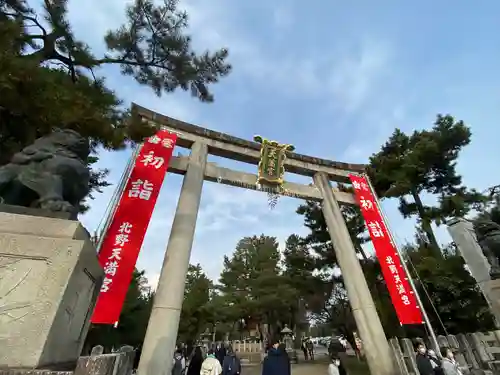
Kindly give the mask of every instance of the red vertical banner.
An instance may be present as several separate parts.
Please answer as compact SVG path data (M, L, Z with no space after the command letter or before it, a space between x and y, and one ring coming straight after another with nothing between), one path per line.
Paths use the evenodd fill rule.
M408 280L408 276L402 264L402 261L390 237L387 227L379 210L374 194L369 185L366 177L357 175L349 175L350 179L366 225L370 235L375 251L378 260L395 309L399 320L401 324L423 324L423 318L413 290Z
M100 263L104 270L105 276L91 321L95 324L114 324L118 321L136 263L153 210L168 168L177 139L176 135L162 130L150 138L143 144L137 157L113 218L104 238L98 257Z

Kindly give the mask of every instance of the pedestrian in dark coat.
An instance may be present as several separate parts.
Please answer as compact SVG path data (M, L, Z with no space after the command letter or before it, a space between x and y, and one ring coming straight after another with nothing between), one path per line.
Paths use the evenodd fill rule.
M302 349L304 356L304 358L307 362L308 358L308 352L306 344L306 340L304 339L302 342L301 347L301 351Z
M312 341L310 340L308 340L307 344L306 344L310 360L314 360L314 345Z
M235 352L233 351L231 347L228 347L226 356L224 359L222 367L223 368L222 375L237 375L241 374L241 363Z
M174 354L173 361L173 365L171 373L173 375L183 375L185 371L185 367L186 363L181 348L178 348Z
M430 361L434 371L434 375L444 375L444 373L442 367L441 359L439 359L434 350L430 349L427 350L427 355Z
M221 343L217 348L215 352L215 356L216 358L222 366L224 359L227 353L226 354L226 349L223 343Z
M288 355L287 354L283 347L280 347L280 340L276 338L277 339L272 340L272 346L269 350L267 356L264 360L262 368L262 375L291 375L291 367Z
M140 357L142 353L142 344L135 349L135 351L136 351L133 364L133 369L136 370L137 370L139 363Z
M347 375L347 372L344 365L342 360L339 357L339 364L338 368L339 372L340 375Z
M194 351L190 361L189 364L187 371L187 375L200 375L201 368L204 358L203 353L200 346L197 346Z
M434 370L431 361L427 355L427 352L424 344L418 342L415 344L416 356L416 362L418 370L420 375L434 375Z

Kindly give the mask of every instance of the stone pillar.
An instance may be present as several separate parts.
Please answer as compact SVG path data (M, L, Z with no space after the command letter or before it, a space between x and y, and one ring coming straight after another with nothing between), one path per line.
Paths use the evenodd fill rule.
M138 370L138 375L170 375L178 330L181 309L183 301L186 275L188 269L201 197L208 152L207 145L200 142L195 142L192 147L189 163L184 179L169 239L150 318L144 342Z
M491 279L489 274L490 268L489 264L482 252L481 248L478 244L472 223L466 220L459 218L451 220L448 224L448 231L456 245L460 253L467 265L472 275L479 285L482 283Z
M391 375L396 374L392 353L377 312L353 244L338 203L335 197L327 175L322 172L314 174L314 181L323 196L322 209L339 265L341 269L350 303L363 346L367 361L372 375Z
M497 327L499 329L500 317L500 307L497 307L499 295L498 290L498 282L492 281L489 273L490 266L479 245L471 222L460 218L455 218L448 223L448 231L464 260L482 292L495 318Z

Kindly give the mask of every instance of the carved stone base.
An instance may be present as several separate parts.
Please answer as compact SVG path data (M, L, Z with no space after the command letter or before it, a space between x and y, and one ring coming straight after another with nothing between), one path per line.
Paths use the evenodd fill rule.
M61 369L72 363L74 368L85 339L91 315L103 278L103 272L98 262L96 252L85 229L76 221L11 213L0 212L0 368L42 368Z

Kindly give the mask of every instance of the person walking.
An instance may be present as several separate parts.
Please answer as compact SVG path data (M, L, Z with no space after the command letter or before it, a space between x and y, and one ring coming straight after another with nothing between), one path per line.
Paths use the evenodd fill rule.
M181 348L178 348L174 354L173 360L172 375L183 375L185 370L186 365L184 355L183 357L183 352Z
M343 361L340 356L336 359L338 359L338 365L337 365L339 370L339 374L342 375L347 375L347 372L344 365Z
M290 368L289 372L290 370L291 372L291 363L289 355L286 349L286 345L284 343L280 342L278 349L282 352L286 359L286 362Z
M187 370L187 375L200 375L201 368L204 358L204 356L202 350L200 346L196 346L189 362L189 364Z
M226 355L226 349L224 343L219 343L216 348L215 352L215 356L221 365L222 366L224 359Z
M309 358L312 360L314 360L314 345L312 341L313 340L308 340L306 346L307 344L308 355L309 353Z
M291 375L291 367L290 363L289 358L286 352L280 345L280 341L278 338L274 338L271 342L271 347L268 351L267 357L264 360L262 368L262 375Z
M457 362L455 361L453 351L449 348L441 348L441 353L443 358L441 362L441 365L443 372L444 375L462 375L462 371L461 371Z
M434 375L434 370L431 362L427 354L426 348L424 344L420 342L415 343L416 360L417 368L419 372L420 375Z
M138 367L140 359L142 352L142 344L141 344L137 346L135 350L135 353L133 365L133 370L136 371Z
M338 358L331 358L331 361L328 367L328 375L341 375L339 367L340 367L340 359Z
M235 352L233 351L231 346L229 346L227 350L227 353L223 361L222 370L222 375L240 375L241 373L241 363Z
M438 357L435 351L431 349L427 349L427 354L430 360L432 367L433 367L434 375L444 375L442 367L442 362Z
M303 339L305 340L302 340L301 348L303 352L305 360L307 361L308 359L308 352L306 344L307 340L308 339Z
M215 353L213 349L210 349L208 353L207 357L203 362L201 366L200 375L221 375L222 371L222 367L220 363L215 356Z

